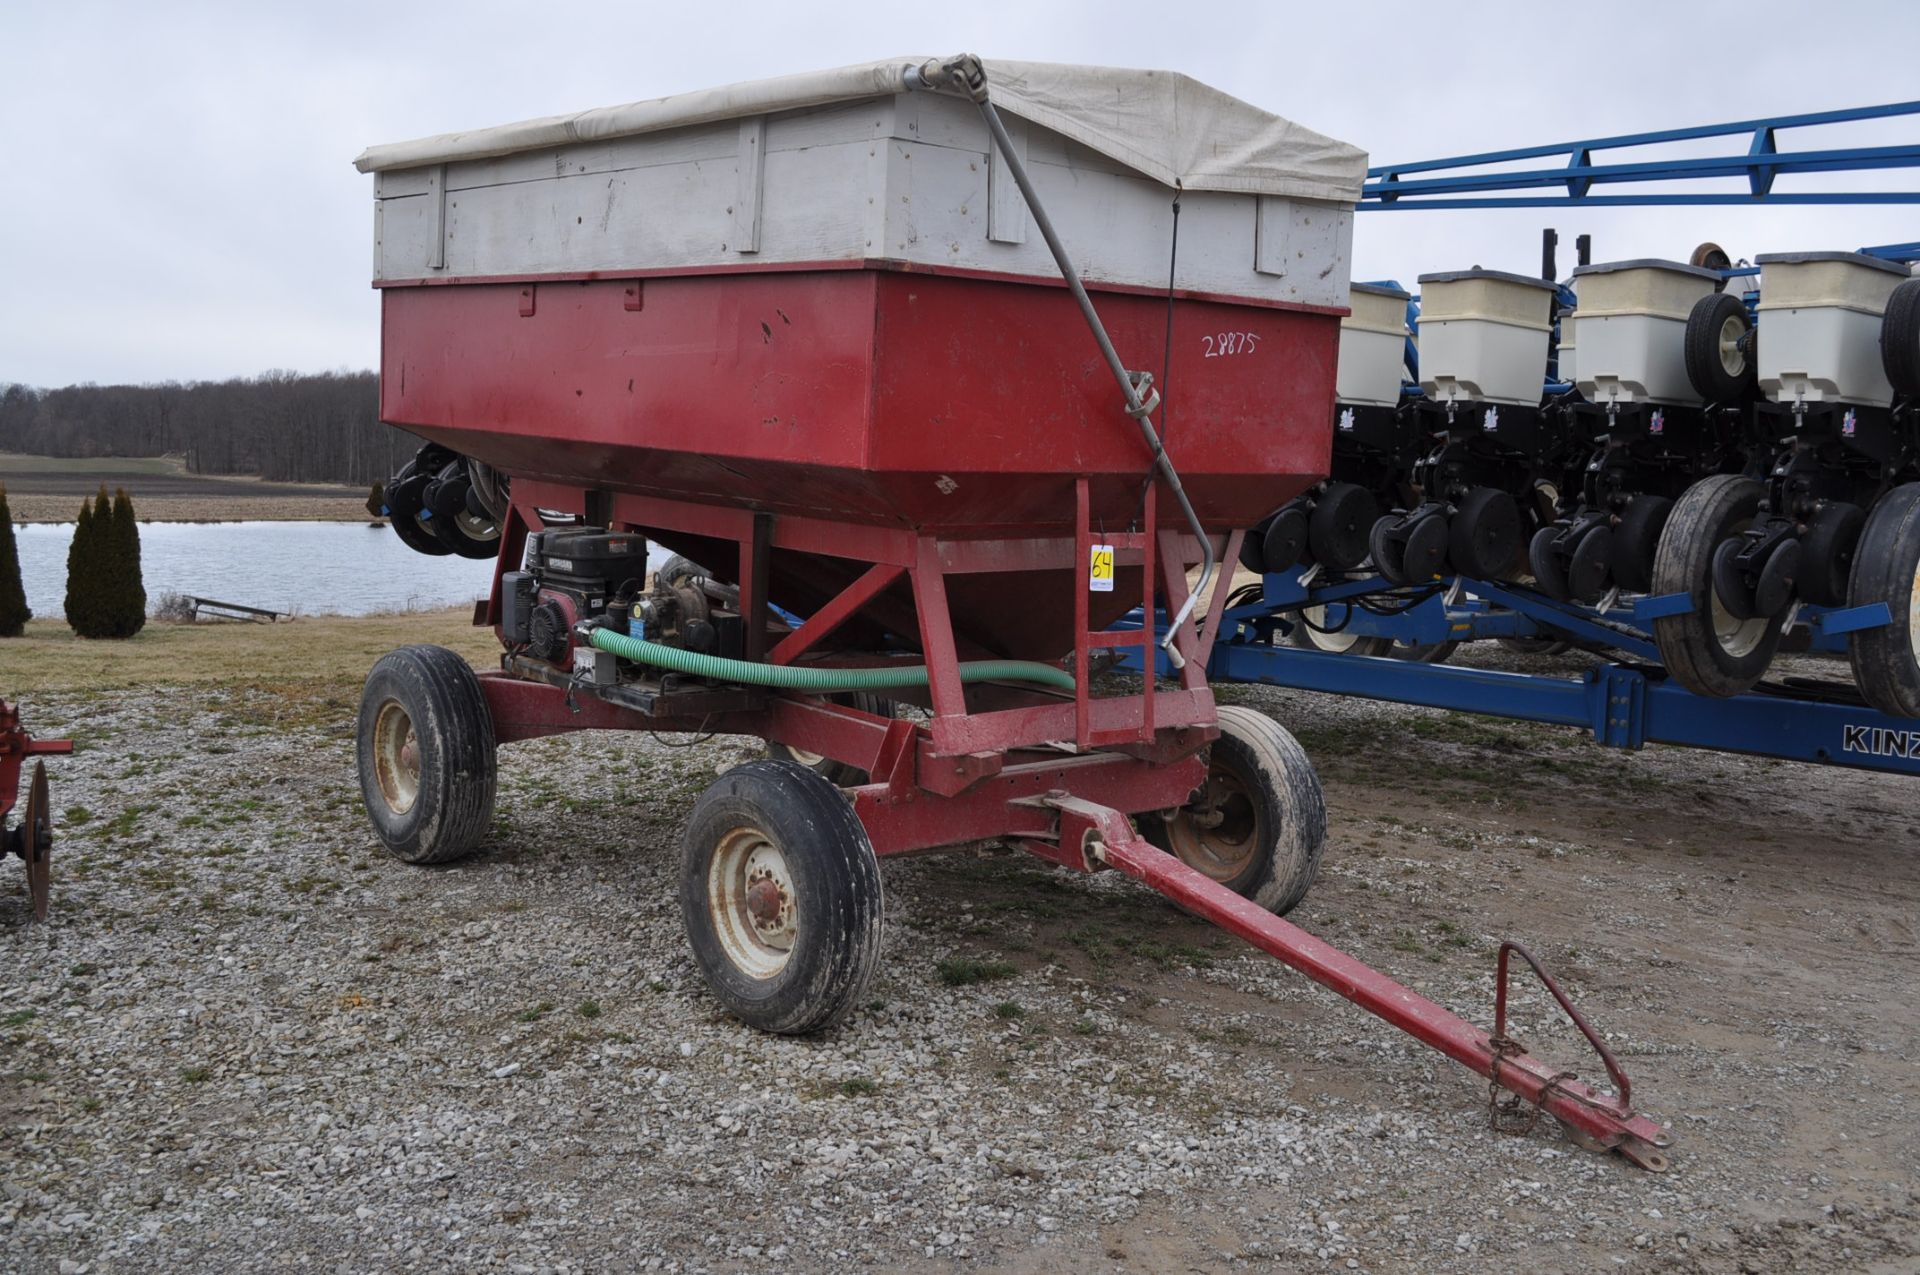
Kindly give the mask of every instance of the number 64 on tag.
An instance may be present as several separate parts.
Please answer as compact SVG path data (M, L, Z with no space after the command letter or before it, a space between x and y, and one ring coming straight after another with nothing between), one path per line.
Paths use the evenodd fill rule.
M1091 546L1089 572L1089 587L1091 592L1112 592L1114 588L1114 577L1115 563L1113 546L1109 544L1095 544Z

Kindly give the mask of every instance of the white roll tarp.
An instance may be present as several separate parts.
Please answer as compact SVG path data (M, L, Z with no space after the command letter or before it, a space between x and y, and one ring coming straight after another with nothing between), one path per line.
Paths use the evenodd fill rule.
M984 62L991 99L997 108L1071 139L1170 187L1354 204L1365 177L1366 152L1258 108L1180 73L989 59ZM760 80L650 100L367 148L354 163L364 173L487 158L908 92L907 69L925 64L926 58L900 58Z

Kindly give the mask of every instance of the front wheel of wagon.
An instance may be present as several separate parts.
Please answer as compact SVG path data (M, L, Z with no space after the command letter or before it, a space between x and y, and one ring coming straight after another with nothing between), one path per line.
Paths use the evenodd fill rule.
M1170 816L1142 816L1141 833L1153 844L1276 915L1285 915L1303 899L1315 878L1324 847L1326 816L1321 786L1310 759L1292 735L1266 715L1237 705L1218 708L1221 735L1212 745L1207 779L1196 799Z
M394 650L377 661L365 684L357 724L357 763L364 802L381 843L397 858L416 865L449 862L475 850L491 824L496 784L495 734L488 705L476 675L464 659L444 648L416 644Z
M679 894L692 954L712 992L730 1012L752 1027L783 1034L803 1034L833 1025L863 998L879 958L882 930L882 895L877 859L850 802L828 779L792 761L762 760L735 767L707 789L696 804L685 830Z

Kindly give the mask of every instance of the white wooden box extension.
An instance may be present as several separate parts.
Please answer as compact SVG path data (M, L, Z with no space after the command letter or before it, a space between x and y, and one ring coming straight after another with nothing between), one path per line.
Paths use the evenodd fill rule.
M1408 292L1386 286L1356 283L1350 289L1349 313L1341 322L1336 388L1338 401L1345 404L1389 406L1397 405L1404 376Z
M372 148L357 163L376 174L375 283L883 262L1057 280L1058 272L976 108L964 99L898 87L903 60L742 85L572 116ZM1167 73L988 62L989 82L1045 206L1088 282L1165 290L1174 233L1172 177L1181 180L1177 280L1184 291L1331 307L1346 305L1354 200L1365 171L1364 153ZM1241 129L1241 151L1176 135L1175 120L1161 121L1162 142L1142 115L1143 94L1173 94L1215 114L1215 129ZM1024 110L1107 146L1100 151L1021 114Z
M1595 404L1646 402L1696 406L1703 401L1687 377L1684 358L1686 321L1696 301L1714 292L1720 276L1710 270L1656 258L1579 266L1574 273L1578 297L1579 353L1576 384L1582 395ZM1570 379L1563 345L1561 379Z
M1893 393L1882 363L1878 336L1890 292L1909 276L1904 266L1859 253L1810 252L1762 255L1755 259L1762 269L1757 334L1759 385L1773 401L1830 401L1881 406L1891 405Z
M1418 338L1421 386L1428 397L1438 403L1478 401L1499 404L1537 406L1542 397L1555 286L1554 282L1497 271L1476 269L1420 276L1421 296Z

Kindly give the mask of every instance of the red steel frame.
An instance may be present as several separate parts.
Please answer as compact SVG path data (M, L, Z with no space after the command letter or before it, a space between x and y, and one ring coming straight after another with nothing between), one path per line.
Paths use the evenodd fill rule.
M20 776L27 758L33 756L70 755L74 749L70 740L37 740L22 726L15 704L0 699L0 820L12 810L16 802Z
M1152 626L1126 633L1087 632L1087 588L1079 586L1072 701L1037 690L1004 692L1012 707L970 709L963 688L944 582L951 575L1067 566L1085 572L1093 543L1112 545L1118 565L1141 568L1144 607L1152 614L1156 583L1170 611L1186 601L1188 570L1200 557L1194 538L1158 527L1151 488L1136 530L1093 534L1086 478L1077 479L1075 536L1000 540L962 539L623 493L592 493L551 483L516 479L492 594L476 611L476 624L500 621L501 574L520 561L529 528L543 525L540 510L597 518L634 532L670 531L734 542L748 657L788 665L813 653L868 601L905 574L912 586L933 714L930 724L876 716L808 697L768 692L752 706L712 713L646 713L593 697L588 690L501 672L481 677L498 742L589 729L740 733L765 738L858 766L872 777L850 795L875 853L887 857L998 837L1076 871L1116 868L1213 922L1559 1120L1577 1139L1657 1171L1668 1168L1666 1132L1630 1107L1626 1075L1543 969L1519 949L1600 1054L1618 1094L1613 1097L1535 1059L1505 1035L1507 947L1501 951L1495 1033L1491 1035L1196 871L1138 836L1128 815L1184 806L1206 778L1200 750L1219 734L1214 703L1203 674L1230 589L1218 583L1205 613L1176 637L1183 663L1178 689L1158 690L1149 677L1135 696L1092 698L1089 657L1099 649L1153 641ZM766 584L769 556L775 548L865 561L872 565L806 621L768 648ZM1236 560L1238 532L1216 545L1223 563Z

